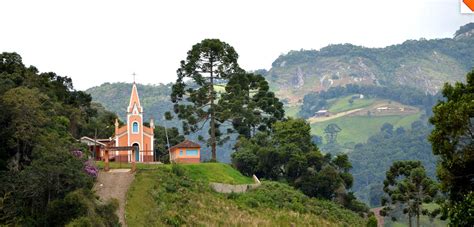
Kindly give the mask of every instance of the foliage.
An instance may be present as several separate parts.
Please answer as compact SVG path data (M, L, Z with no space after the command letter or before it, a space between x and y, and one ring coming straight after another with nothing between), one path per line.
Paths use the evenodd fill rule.
M354 94L363 94L365 98L377 98L388 99L396 101L406 105L410 105L419 107L424 109L428 114L440 95L434 95L426 94L425 92L415 88L410 88L402 86L389 86L385 87L383 86L367 85L349 84L344 87L332 87L327 90L316 93L308 93L303 100L303 104L299 113L301 117L307 118L313 116L318 110L331 107L333 110L345 110L341 108L329 106L328 100L336 98L339 98ZM361 106L362 106L367 103L362 103Z
M456 209L451 209L453 205L461 207L466 195L474 190L474 170L472 167L474 163L474 71L470 71L467 75L467 83L457 83L453 86L448 84L445 85L442 92L446 100L440 101L433 109L434 116L429 120L435 127L429 138L433 148L433 154L439 156L437 174L441 184L441 189L448 194L449 200L445 205L445 211L450 210L453 212L460 211ZM448 214L443 215L456 216L455 213Z
M474 30L474 23L469 23L467 24L466 24L462 26L455 32L454 36L456 37L464 33L469 32L473 30Z
M112 199L110 202L103 204L96 199L92 191L88 190L80 189L66 195L64 199L51 202L47 209L49 224L51 226L63 226L67 224L67 226L119 226L118 217L115 215L115 211L118 207L118 201Z
M105 83L99 86L90 88L85 91L85 92L91 95L94 101L102 104L106 109L117 113L121 120L126 121L126 111L124 111L124 107L128 106L133 83ZM137 89L139 93L141 104L145 111L146 119L154 118L158 124L164 118L165 112L172 109L173 105L169 98L171 93L171 84L144 85L142 84L136 83ZM172 126L176 127L178 122L172 120L168 126L168 127Z
M371 215L369 218L368 222L366 226L369 227L377 227L378 225L377 219L376 219L375 215Z
M333 81L337 84L353 81L362 78L364 82L368 81L378 85L389 87L398 85L414 87L424 91L436 92L439 85L444 81L457 81L462 80L463 73L467 73L474 64L473 46L474 40L472 36L465 36L461 38L450 39L450 38L426 40L427 39L408 40L403 43L382 48L369 48L348 44L330 45L319 50L311 50L291 51L280 56L272 63L272 67L267 74L268 79L277 83L272 85L277 90L289 89L289 93L304 94L313 90L315 86L320 86L320 79L325 77L329 73L337 71L337 76L347 80ZM304 72L305 87L288 87L294 79L294 75L297 70ZM471 30L473 25L469 24L459 30L456 35L463 34Z
M263 76L257 74L247 73L242 73L242 74L232 76L225 86L225 93L223 91L219 100L218 112L222 113L222 119L231 119L233 128L239 135L249 138L258 131L263 132L270 130L273 124L277 121L283 119L284 115L283 104L275 96L273 92L269 91L269 87L267 82Z
M252 139L240 138L235 147L236 151L232 155L233 165L244 174L249 176L254 174L262 178L276 180L283 180L299 189L308 196L326 199L334 199L344 206L353 208L362 213L368 210L365 205L361 207L356 204L356 200L354 196L348 197L346 190L352 186L353 179L349 171L352 167L348 159L347 155L340 154L333 159L330 155L323 156L312 142L309 125L302 119L289 119L274 123L272 134L257 133Z
M414 123L412 127L408 129L400 127L392 131L380 129L378 133L368 139L366 143L356 145L353 151L348 155L353 167L351 172L354 176L354 184L353 189L356 193L357 197L368 203L372 207L376 207L381 205L380 199L383 192L381 183L385 178L385 173L390 167L394 160L420 160L425 167L428 175L435 178L436 164L436 158L432 153L430 144L427 138L432 129L422 124ZM385 128L391 128L387 124Z
M388 216L393 207L391 206L401 205L403 208L403 213L409 214L408 215L409 222L411 227L411 218L416 215L417 226L420 226L420 215L428 213L428 210L422 208L423 202L427 203L432 201L438 191L438 187L433 180L426 176L425 170L420 161L395 161L386 174L386 179L384 182L384 191L389 197L382 200L382 205L386 206L382 209L381 215Z
M326 136L328 143L332 144L337 143L337 134L342 130L337 124L333 123L329 124L328 124L324 130L324 132L326 135Z
M174 127L165 129L165 127L158 125L156 125L154 131L154 140L155 156L160 162L165 163L169 163L169 148L181 142L185 140L185 137L182 135L180 135L178 128ZM168 142L169 140L169 145L170 147L168 147Z
M210 126L208 143L211 147L212 151L212 160L216 160L216 146L221 138L221 133L218 129L225 119L217 112L219 105L217 102L218 97L216 92L214 86L224 80L228 80L234 74L242 71L237 63L238 55L232 46L217 39L206 39L194 45L187 55L186 60L181 60L181 66L177 71L178 78L172 89L171 99L174 104L174 111L183 122L183 130L187 133L190 131L194 132L203 128L198 123L202 122L205 124L209 121ZM193 84L190 86L186 83L186 79L190 79Z
M357 143L366 143L369 138L377 134L384 123L390 123L396 128L401 127L410 128L412 122L425 119L421 113L402 116L397 115L387 116L344 116L322 122L312 123L311 126L313 135L324 135L324 130L330 123L335 123L343 130L337 134L337 142L342 148L346 148L352 150ZM327 149L328 141L324 138L324 145L319 147L322 151L335 154L336 152L331 149Z
M89 163L85 165L86 157L80 150L83 145L79 144L76 139L91 131L93 121L102 125L107 125L106 116L111 114L105 111L97 111L98 106L91 105L91 97L84 92L73 90L72 79L59 76L54 73L41 73L33 66L27 67L23 64L20 56L15 53L1 53L0 58L0 123L2 127L0 131L0 193L1 202L0 207L0 225L46 226L53 222L47 211L54 201L61 201L70 193L77 190L90 190L94 179L86 173L96 175L97 171ZM73 218L65 215L62 220Z
M455 226L471 226L474 222L474 192L469 192L468 194L464 195L464 197L461 201L455 202L452 204L450 204L449 210L445 213L448 213L448 217L450 225Z
M207 176L197 174L191 177L187 170L183 176L176 176L166 165L157 170L139 171L128 193L126 212L127 223L132 226L152 226L203 225L212 226L216 225L225 226L250 225L255 226L319 226L336 225L365 226L365 220L354 213L328 201L311 199L286 184L263 181L261 187L243 194L221 194L211 191L207 184ZM180 165L185 169L190 165Z

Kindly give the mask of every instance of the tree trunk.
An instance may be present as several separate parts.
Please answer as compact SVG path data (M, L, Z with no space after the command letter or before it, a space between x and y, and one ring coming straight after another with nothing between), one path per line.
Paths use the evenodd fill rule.
M216 161L216 135L215 122L215 118L214 111L215 113L214 104L214 89L213 84L214 86L213 79L214 81L213 74L213 63L212 58L211 56L210 63L211 67L210 74L210 113L211 120L210 118L211 136L211 152L212 154L211 161Z
M419 211L416 216L417 216L416 219L416 223L417 227L420 227L420 218Z
M409 223L409 227L412 227L412 217L410 213L408 216Z

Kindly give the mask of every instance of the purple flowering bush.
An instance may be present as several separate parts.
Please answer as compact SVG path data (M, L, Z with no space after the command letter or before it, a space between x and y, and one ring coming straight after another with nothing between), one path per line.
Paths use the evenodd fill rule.
M73 150L72 152L73 156L75 156L77 158L82 159L83 155L83 152L79 150Z
M99 168L95 165L95 163L93 159L88 159L84 161L84 170L86 174L90 176L95 178L97 177L99 172ZM78 150L71 151L71 152L73 156L79 159L84 159L84 155L82 151Z
M94 177L95 178L97 177L99 172L99 168L95 165L95 163L93 159L88 159L84 164L84 169L86 173L90 176Z

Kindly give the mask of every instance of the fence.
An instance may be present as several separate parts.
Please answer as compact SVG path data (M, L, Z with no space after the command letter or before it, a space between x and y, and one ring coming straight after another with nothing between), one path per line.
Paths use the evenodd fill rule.
M118 155L116 155L114 151L112 151L110 157L110 161L118 162L123 163L127 163L131 162L132 158L136 158L137 157L132 157L132 152L128 153L130 151L118 151ZM138 162L155 162L153 152L152 150L142 150L140 151L139 152L139 159L135 161Z

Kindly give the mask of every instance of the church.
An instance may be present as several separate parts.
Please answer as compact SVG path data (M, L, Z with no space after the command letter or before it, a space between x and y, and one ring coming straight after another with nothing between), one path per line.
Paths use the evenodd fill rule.
M140 103L137 87L134 81L128 106L126 110L126 124L119 128L118 118L115 123L115 132L112 138L111 138L113 146L120 147L124 147L129 146L134 147L136 152L134 157L132 157L132 150L124 151L112 151L111 157L114 157L115 161L128 162L134 160L137 162L150 162L154 161L154 123L153 119L150 119L150 127L145 126L143 123L144 119L143 112L143 108Z
M140 103L137 87L134 81L128 106L126 110L126 124L120 127L118 119L115 120L115 131L113 136L107 139L93 139L85 136L80 139L81 142L87 144L95 160L104 160L104 152L107 147L133 147L136 152L134 152L134 157L132 157L132 150L114 150L109 152L109 158L111 161L126 162L130 162L134 161L139 162L154 162L154 130L155 126L152 118L148 127L143 124L143 108Z

